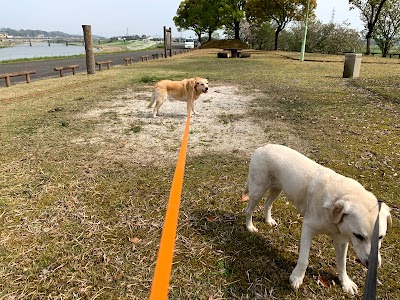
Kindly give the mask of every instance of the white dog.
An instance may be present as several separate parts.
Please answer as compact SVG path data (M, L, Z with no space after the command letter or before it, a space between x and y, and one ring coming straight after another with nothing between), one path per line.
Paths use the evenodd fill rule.
M250 200L246 209L246 227L251 232L258 232L257 228L253 225L252 218L253 210L268 190L269 194L265 202L264 213L266 222L273 227L278 224L271 216L272 203L282 191L291 202L304 217L302 228L299 258L297 264L290 277L291 284L294 289L298 289L302 283L308 263L311 240L315 234L327 234L333 237L339 278L344 291L352 294L357 293L357 286L348 276L346 270L346 259L348 244L351 240L357 257L364 266L368 266L373 228L378 215L378 203L376 197L371 193L365 190L357 181L339 174L328 168L322 166L296 151L285 146L271 144L257 149L252 156L250 163L248 178L243 196L245 200ZM389 206L382 204L379 216L379 248L388 228L392 227L392 223ZM381 261L380 253L378 260L379 266Z

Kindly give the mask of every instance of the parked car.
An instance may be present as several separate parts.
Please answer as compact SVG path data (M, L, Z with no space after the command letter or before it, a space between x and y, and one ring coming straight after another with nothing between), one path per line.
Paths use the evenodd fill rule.
M184 48L187 49L193 49L194 47L194 40L192 39L185 39Z

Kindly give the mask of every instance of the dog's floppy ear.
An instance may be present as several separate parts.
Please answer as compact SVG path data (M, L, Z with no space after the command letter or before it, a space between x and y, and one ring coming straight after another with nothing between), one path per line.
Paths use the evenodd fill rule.
M388 229L392 228L393 224L392 217L390 214L387 215Z
M387 218L387 227L389 230L392 226L392 220L390 212L390 208L384 203L382 203L381 209L381 213L383 212L385 217Z
M337 224L341 222L344 216L345 215L349 212L350 208L350 206L348 202L344 200L339 200L333 205L332 212L332 220L334 224Z
M200 83L200 78L198 77L194 77L196 78L191 78L190 81L190 89L194 96L194 94L199 94L199 91L197 87Z
M186 82L185 87L188 92L192 92L193 88L194 90L195 82L195 78L190 78L192 79L187 79Z
M388 229L392 228L392 219L390 214L388 214L387 219L387 225Z

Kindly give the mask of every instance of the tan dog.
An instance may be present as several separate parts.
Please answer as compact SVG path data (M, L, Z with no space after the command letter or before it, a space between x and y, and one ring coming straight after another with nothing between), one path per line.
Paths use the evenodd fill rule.
M195 77L195 78L185 79L181 81L162 80L155 85L148 108L151 108L155 101L155 105L153 111L153 117L159 114L159 109L162 104L167 100L168 96L171 96L177 100L187 102L187 113L193 112L193 114L196 114L194 107L194 101L203 93L208 93L208 80L204 78Z
M253 210L267 191L269 191L268 197L265 201L264 207L265 221L272 226L278 225L271 215L272 203L279 195L283 191L288 199L304 217L303 221L300 246L300 252L297 264L290 277L292 288L297 289L302 284L308 262L311 240L315 234L327 234L332 236L336 255L338 274L344 291L352 294L357 293L357 286L348 276L346 270L346 257L349 241L351 241L357 257L364 266L368 266L370 253L373 228L378 215L378 203L376 197L355 180L341 175L328 168L322 166L296 151L287 147L280 145L269 144L256 150L252 156L249 167L248 179L242 200L250 200L246 209L246 227L251 232L257 232L257 228L253 225L252 218ZM383 203L379 214L379 248L388 228L392 227L392 221L389 207ZM382 259L378 253L378 264Z

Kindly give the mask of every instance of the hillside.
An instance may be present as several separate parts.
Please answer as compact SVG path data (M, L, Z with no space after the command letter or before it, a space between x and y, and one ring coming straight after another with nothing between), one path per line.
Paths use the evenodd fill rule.
M82 38L83 36L83 32L82 35L72 34L68 34L63 32L57 31L49 31L51 32L41 30L23 29L17 30L9 28L0 28L0 32L5 32L9 35L11 36L32 37L36 37L42 35L46 37L55 38ZM97 36L93 36L96 38L100 38L102 37Z

